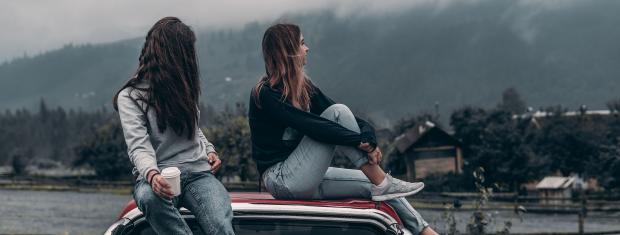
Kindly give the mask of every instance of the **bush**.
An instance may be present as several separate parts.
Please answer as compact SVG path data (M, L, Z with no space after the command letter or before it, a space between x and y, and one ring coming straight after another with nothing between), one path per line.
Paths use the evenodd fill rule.
M249 122L246 116L245 106L237 103L236 110L232 111L228 109L218 115L214 122L209 124L208 128L205 129L205 134L207 138L215 147L222 161L222 167L217 174L220 177L232 177L239 176L241 181L251 181L258 180L258 175L256 166L251 156L251 143Z
M131 174L132 165L127 155L127 150L123 135L121 125L117 122L112 122L99 127L94 134L83 142L75 149L78 159L74 165L89 165L95 170L97 177L104 179L119 179L130 178Z

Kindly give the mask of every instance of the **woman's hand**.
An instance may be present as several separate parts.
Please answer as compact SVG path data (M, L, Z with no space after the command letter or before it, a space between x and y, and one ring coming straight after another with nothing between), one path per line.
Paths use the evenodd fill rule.
M150 178L152 177L150 184L153 191L156 195L165 199L171 200L174 196L173 192L171 191L171 187L165 179L156 171L153 171L149 172L148 177Z
M358 147L359 149L368 153L369 163L372 164L378 164L381 162L382 158L382 154L379 148L380 147L374 147L368 143L361 143Z
M369 163L373 165L378 165L381 163L382 159L382 153L379 148L380 147L376 147L373 152L368 153Z
M371 144L370 146L370 143L363 142L358 146L358 150L359 149L368 153L372 152L374 150L372 146Z
M218 156L217 153L213 152L212 152L208 154L208 160L210 165L211 163L211 170L214 174L221 166L221 161Z

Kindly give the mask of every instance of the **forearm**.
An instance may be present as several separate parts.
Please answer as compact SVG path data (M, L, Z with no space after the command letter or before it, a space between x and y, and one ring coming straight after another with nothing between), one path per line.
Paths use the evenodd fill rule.
M206 151L207 154L212 153L216 153L216 151L214 145L210 142L208 140L200 128L197 128L197 132L200 139L203 144L205 145Z

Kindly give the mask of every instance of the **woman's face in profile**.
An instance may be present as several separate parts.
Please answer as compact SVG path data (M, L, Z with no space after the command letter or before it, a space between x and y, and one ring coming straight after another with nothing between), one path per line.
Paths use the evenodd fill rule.
M309 50L309 47L305 44L305 40L304 39L303 34L300 34L300 48L301 56L303 56L303 64L305 65L307 62L307 54Z

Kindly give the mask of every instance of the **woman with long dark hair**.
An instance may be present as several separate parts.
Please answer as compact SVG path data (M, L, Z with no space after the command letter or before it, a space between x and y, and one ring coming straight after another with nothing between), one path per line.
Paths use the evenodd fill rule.
M192 30L176 17L166 17L156 22L148 32L139 59L139 65L135 74L117 93L114 98L114 106L119 114L129 157L134 166L133 172L137 177L134 193L134 198L138 207L145 215L146 219L157 234L193 234L189 227L181 216L177 208L182 206L190 210L195 216L203 232L207 234L234 234L232 227L232 210L228 193L221 183L212 175L222 164L213 146L198 127L199 115L198 105L200 93L200 86L195 45L196 37ZM180 195L174 196L171 186L161 175L161 170L168 167L177 167L180 171Z
M423 183L410 183L393 178L378 166L383 156L376 144L374 130L368 122L356 117L345 105L337 104L328 97L305 76L304 69L308 48L298 26L291 24L276 24L267 29L263 37L262 46L266 74L252 90L249 113L249 119L251 130L253 156L266 188L275 198L286 199L309 199L370 198L375 201L386 201L395 209L404 223L405 227L415 234L436 234L411 206L404 197L417 193L424 187ZM330 167L336 146L359 170Z

